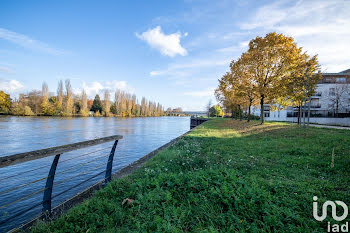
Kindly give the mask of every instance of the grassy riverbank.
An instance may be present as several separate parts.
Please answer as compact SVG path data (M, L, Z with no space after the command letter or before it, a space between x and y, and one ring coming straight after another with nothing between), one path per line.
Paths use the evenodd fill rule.
M319 197L320 205L326 200L341 200L350 205L350 131L318 128L303 129L296 126L283 123L268 123L261 125L254 121L249 123L228 119L215 119L205 123L147 162L143 168L126 178L114 181L103 190L99 191L93 198L79 206L70 210L68 214L51 223L39 225L34 231L39 232L145 232L179 232L183 231L202 232L271 232L297 232L326 231L328 217L322 224L312 218L312 199L315 195ZM335 153L334 168L331 169L332 149ZM127 198L135 200L129 205L121 203Z

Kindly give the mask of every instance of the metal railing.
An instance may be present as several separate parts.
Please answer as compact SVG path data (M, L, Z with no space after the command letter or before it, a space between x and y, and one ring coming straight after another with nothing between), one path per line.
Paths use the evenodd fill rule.
M57 197L91 180L96 177L105 173L104 179L98 182L104 182L104 185L111 181L112 175L112 165L115 152L118 142L123 137L119 135L116 135L87 141L61 146L55 147L24 153L17 154L9 156L0 157L0 168L5 167L54 155L48 175L30 182L16 186L4 191L0 191L0 197L11 192L39 182L46 180L45 187L30 193L13 201L6 203L0 203L0 210L40 193L43 193L43 197L41 201L30 206L24 208L12 215L0 221L0 226L13 219L41 205L42 205L42 213L45 218L50 217L52 209L52 200ZM108 150L111 148L105 148L82 154L60 161L60 159L64 153L98 145L104 143L109 142L114 141L112 148L108 155L107 164L100 164L87 171L81 172L75 175L62 180L54 184L54 180L56 175L67 172L72 170L97 161L106 156L106 155L95 157L91 160L82 163L76 164L61 171L56 172L57 165L71 160L79 158L99 152ZM95 174L52 196L53 187L55 184L55 187L72 179L103 167L106 166L106 169ZM40 170L48 166L40 166L24 171L19 171L18 173L5 177L0 178L0 182L8 181L12 178L16 178L20 175L24 175L27 173Z
M192 129L197 126L203 123L209 119L207 118L200 118L194 117L192 116L190 120L190 129Z

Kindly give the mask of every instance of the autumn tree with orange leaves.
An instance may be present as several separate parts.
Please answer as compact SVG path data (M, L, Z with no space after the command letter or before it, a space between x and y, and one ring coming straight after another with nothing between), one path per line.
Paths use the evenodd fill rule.
M248 51L242 54L240 58L236 61L232 61L230 65L230 71L219 80L219 85L215 93L218 100L222 103L239 104L248 108L248 122L249 120L251 106L260 102L260 106L261 112L260 117L262 125L264 122L264 104L272 104L281 103L286 106L289 104L294 105L296 99L300 99L290 86L293 86L295 81L301 77L313 76L310 74L318 68L317 57L308 57L306 53L302 53L302 49L296 45L293 38L273 32L268 34L264 37L257 37L250 41ZM316 84L313 78L313 82L302 83L303 86L308 85L307 89L312 90Z

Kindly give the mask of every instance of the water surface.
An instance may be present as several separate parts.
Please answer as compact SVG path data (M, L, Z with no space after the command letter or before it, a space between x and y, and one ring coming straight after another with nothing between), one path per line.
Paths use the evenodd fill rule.
M67 118L41 117L8 117L0 116L0 157L25 152L73 143L114 135L122 135L123 139L119 141L113 163L113 172L118 170L189 130L190 122L189 117L165 117L143 118ZM57 168L53 196L104 170L108 155L113 142L109 142L101 145L63 154ZM18 164L0 169L0 206L22 198L45 187L46 179L10 192L6 192L13 188L47 176L54 156ZM24 208L33 205L42 201L43 192L40 192L4 208L0 208L0 221L19 212ZM24 214L0 226L0 233L21 224L40 213L41 205ZM105 174L101 174L88 182L57 197L52 201L54 206L103 178ZM84 164L77 167L77 164Z

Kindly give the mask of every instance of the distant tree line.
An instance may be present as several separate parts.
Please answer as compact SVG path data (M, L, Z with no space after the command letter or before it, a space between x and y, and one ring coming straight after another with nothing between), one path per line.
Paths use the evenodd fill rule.
M3 91L0 91L0 114L6 114L24 116L31 116L33 115L44 116L120 116L127 117L138 116L162 116L166 115L164 108L161 104L153 101L149 101L143 97L140 103L135 94L131 94L121 90L116 90L114 93L114 101L111 101L111 94L109 90L104 90L104 97L102 101L99 95L95 96L94 100L89 100L84 89L80 95L73 94L70 80L65 80L65 82L59 81L56 95L50 94L48 86L45 82L42 85L42 91L33 90L26 94L19 94L19 97L12 100L9 94L7 94Z

